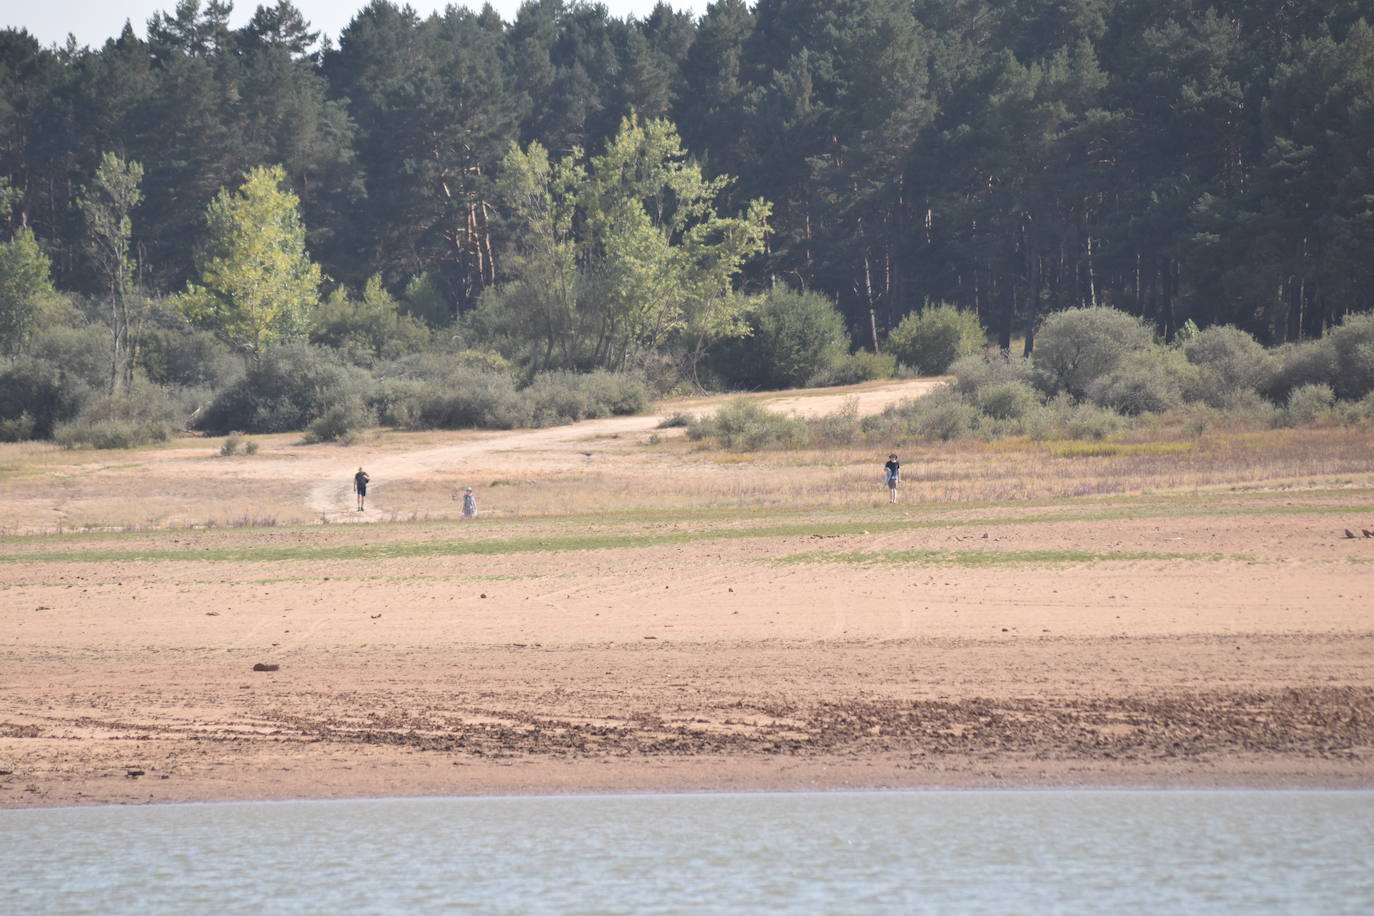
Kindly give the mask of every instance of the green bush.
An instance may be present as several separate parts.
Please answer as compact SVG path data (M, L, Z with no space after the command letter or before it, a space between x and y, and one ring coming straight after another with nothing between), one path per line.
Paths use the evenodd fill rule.
M1340 412L1342 421L1349 424L1366 424L1374 421L1374 391L1359 400L1345 403L1341 405Z
M880 414L866 418L861 423L864 432L872 439L887 442L898 442L912 438L935 439L945 441L971 435L979 428L982 415L978 409L965 401L953 386L941 386L925 396L889 407Z
M458 369L441 382L429 382L418 404L416 425L422 428L456 429L467 428L512 429L531 425L532 419L528 400L517 391L514 379L507 375L472 369Z
M976 397L976 403L980 411L993 419L1004 420L1019 420L1031 413L1040 405L1040 399L1036 391L1023 381L1008 381L995 384L987 385L978 390Z
M1013 383L1030 384L1033 378L1033 365L1027 357L1005 353L999 353L992 355L971 355L960 358L950 366L949 371L954 377L954 388L965 397L974 397L986 386Z
M183 325L169 328L154 328L141 335L139 341L138 365L153 382L164 386L224 388L242 376L244 371L243 362L222 342L209 332L191 329Z
M833 445L851 444L861 433L858 399L854 397L846 398L841 408L814 421L812 425L815 435L821 442Z
M1276 404L1286 404L1292 392L1301 386L1314 384L1332 386L1337 373L1337 357L1331 338L1327 337L1319 340L1283 344L1271 353L1276 367L1264 393Z
M874 354L864 350L858 350L821 369L807 381L808 387L824 387L856 384L868 381L893 377L896 371L896 359L890 354Z
M323 442L339 442L350 445L362 430L376 425L376 414L359 399L350 399L328 407L323 414L312 422L309 426L304 440L306 444L315 444Z
M820 293L795 291L784 286L776 286L765 295L747 317L750 331L747 337L723 342L712 350L706 366L728 385L742 389L777 389L801 386L843 361L849 352L849 340L842 317L832 301Z
M1183 405L1185 389L1194 386L1198 371L1176 350L1159 348L1128 353L1113 369L1090 384L1089 393L1095 403L1129 416L1173 410Z
M359 368L339 365L335 353L299 342L272 348L237 382L221 392L195 421L196 428L210 432L223 433L232 430L261 433L303 430L334 406L353 400L362 403L371 385L369 376Z
M768 411L749 401L740 399L729 403L722 407L711 417L700 424L696 438L704 434L714 436L728 449L750 451L773 446L800 446L807 441L807 427L803 421L775 412Z
M176 428L185 428L185 415L182 406L172 394L137 374L127 390L118 395L105 394L89 397L76 417L57 425L52 438L64 448L90 447L100 449L133 448L145 444L168 441Z
M616 373L598 370L593 372L565 377L565 383L576 387L585 392L589 406L588 416L627 416L641 413L648 408L650 400L648 387L642 379L635 375L627 373Z
M86 447L97 449L128 449L151 443L167 441L172 436L172 429L169 423L156 421L137 421L114 419L95 420L84 416L58 425L54 430L53 439L60 446L67 449Z
M1334 353L1335 372L1331 385L1338 398L1348 401L1356 401L1374 391L1374 314L1348 315L1342 324L1332 330L1328 336Z
M1183 345L1183 351L1189 363L1198 368L1197 377L1185 393L1188 400L1201 401L1213 407L1222 407L1242 396L1241 392L1256 392L1267 389L1271 384L1276 367L1273 358L1252 335L1235 327L1219 326L1195 332Z
M109 387L112 370L112 337L108 328L93 324L79 326L56 325L44 328L35 334L28 351L29 357L57 365L68 378L80 380L87 387L97 390Z
M944 375L958 359L978 354L986 346L986 331L973 312L960 310L951 305L940 304L925 308L921 312L908 314L889 335L888 348L898 361L914 369L922 375Z
M1071 309L1047 316L1036 335L1032 360L1036 370L1038 384L1049 394L1066 393L1078 400L1085 398L1092 383L1113 370L1128 354L1148 349L1153 345L1153 334L1149 327L1139 319L1115 309L1096 307Z
M1299 425L1316 421L1330 416L1336 399L1332 386L1321 384L1304 384L1290 392L1283 419L1289 425Z
M400 305L383 287L379 278L375 276L368 280L361 295L355 298L341 288L312 315L311 343L332 348L357 365L370 366L379 361L398 357L424 348L430 340L431 331L424 321L402 311Z
M976 408L962 401L948 400L934 405L929 409L918 414L914 426L914 432L921 437L946 441L969 436L979 425L980 414Z
M0 372L0 421L8 421L7 435L24 435L39 439L50 439L57 425L76 416L83 405L92 395L91 386L78 375L70 373L57 364L41 359L24 356Z
M0 419L0 441L7 442L18 442L27 441L35 438L34 433L36 422L32 416L26 412L21 412L18 416Z
M1060 398L1049 404L1049 420L1056 434L1062 438L1101 440L1125 429L1127 422L1125 418L1111 409L1088 403L1076 403L1067 398Z

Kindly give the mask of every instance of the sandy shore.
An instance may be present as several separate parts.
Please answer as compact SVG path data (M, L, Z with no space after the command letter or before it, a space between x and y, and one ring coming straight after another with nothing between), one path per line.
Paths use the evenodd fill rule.
M712 509L280 528L141 531L0 539L0 807L214 800L513 793L1008 786L1374 787L1374 539L1342 537L1344 528L1371 521L1369 480L1332 488L1219 490L1182 499L1130 496L1031 505L865 505L848 508ZM301 502L338 498L302 473L294 485ZM173 457L144 471L183 484Z

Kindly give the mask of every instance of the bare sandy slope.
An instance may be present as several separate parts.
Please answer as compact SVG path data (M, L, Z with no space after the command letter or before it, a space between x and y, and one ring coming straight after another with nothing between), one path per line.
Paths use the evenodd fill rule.
M1334 487L1250 486L1176 496L1135 494L1037 504L866 504L587 512L293 528L177 530L0 539L0 806L451 793L1001 785L1374 786L1374 539L1343 537L1344 528L1374 527L1369 475ZM324 514L350 518L347 476L363 461L380 481L377 503L514 463L531 476L647 473L682 454L644 451L654 421L646 416L529 432L464 435L389 453L383 442L302 459L258 462L254 474L280 469L282 490ZM185 487L184 468L224 465L175 452L143 462L140 473L167 488ZM866 412L910 390L875 385L861 391ZM844 393L796 398L796 410L831 411Z

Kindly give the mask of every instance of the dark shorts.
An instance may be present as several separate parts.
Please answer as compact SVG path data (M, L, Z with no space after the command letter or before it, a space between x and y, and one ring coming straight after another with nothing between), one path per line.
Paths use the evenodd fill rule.
M367 484L356 484L356 491L359 496L365 496L367 489Z

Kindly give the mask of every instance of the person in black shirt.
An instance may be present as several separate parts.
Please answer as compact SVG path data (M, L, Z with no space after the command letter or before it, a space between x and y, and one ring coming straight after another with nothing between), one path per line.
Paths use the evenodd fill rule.
M900 481L900 464L896 453L892 453L884 466L885 481L889 491L889 502L894 504L897 500L897 492Z
M360 466L354 477L354 489L357 496L357 511L364 511L364 506L367 487L371 477Z

